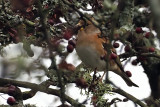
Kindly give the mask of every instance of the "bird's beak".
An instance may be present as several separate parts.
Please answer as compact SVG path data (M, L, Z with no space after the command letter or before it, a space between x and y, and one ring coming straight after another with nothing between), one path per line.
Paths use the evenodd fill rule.
M76 24L75 28L76 26L76 29L81 31L85 29L83 27L84 23L83 25L82 21L80 21Z

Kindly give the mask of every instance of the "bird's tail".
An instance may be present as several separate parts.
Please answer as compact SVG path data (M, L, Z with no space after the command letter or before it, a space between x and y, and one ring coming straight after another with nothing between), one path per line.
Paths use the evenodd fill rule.
M122 67L121 63L118 63L118 61L110 61L110 62L112 66L110 69L112 71L120 76L121 76L128 86L132 86L139 87L139 86L135 84L135 83L131 81L124 71L123 67ZM116 64L114 67L113 65L116 63ZM120 62L120 61L119 60L119 62Z
M139 87L138 85L131 81L127 75L123 72L122 73L120 76L121 76L128 86L132 86Z

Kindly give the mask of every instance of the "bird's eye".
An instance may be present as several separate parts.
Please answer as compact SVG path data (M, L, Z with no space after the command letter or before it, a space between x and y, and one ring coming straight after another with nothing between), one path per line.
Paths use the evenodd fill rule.
M85 29L82 27L81 27L80 31L81 29L81 31Z

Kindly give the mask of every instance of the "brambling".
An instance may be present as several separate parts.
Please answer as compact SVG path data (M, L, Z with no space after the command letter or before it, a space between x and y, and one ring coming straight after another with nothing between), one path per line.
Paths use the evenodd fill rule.
M107 64L105 60L100 57L105 56L107 55L107 51L104 48L103 43L105 43L109 42L104 39L99 37L99 36L101 33L101 31L96 27L93 24L89 23L89 25L84 28L81 28L78 32L76 46L76 51L82 62L87 66L91 68L96 69L100 71L106 71L107 67ZM114 60L110 58L108 64L109 64L108 69L110 71L112 71L120 76L121 76L128 86L134 86L139 87L134 83L133 83L125 73L126 72L122 71L115 61L116 60ZM119 58L117 56L117 58L119 61L120 62Z

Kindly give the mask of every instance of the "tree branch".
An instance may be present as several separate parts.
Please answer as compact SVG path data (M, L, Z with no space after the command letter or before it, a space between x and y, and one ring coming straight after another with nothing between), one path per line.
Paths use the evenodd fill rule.
M15 80L7 79L0 78L0 82L1 80L0 85L0 86L4 86L5 85L10 84L21 87L28 88L29 88L36 91L40 91L45 93L54 95L60 97L61 96L60 91L60 90L53 89L46 87L42 85L40 85L33 83L19 81ZM68 95L64 94L65 98L65 100L71 104L72 106L79 107L85 107L85 106L79 103L70 97Z
M119 89L113 89L112 92L114 92L124 96L132 101L137 104L141 106L142 107L149 107L146 105L138 99L124 91L118 88Z
M142 54L135 52L133 53L124 53L119 55L120 58L126 58L136 56L141 56L152 57L159 58L160 60L160 55L153 53L140 53Z

